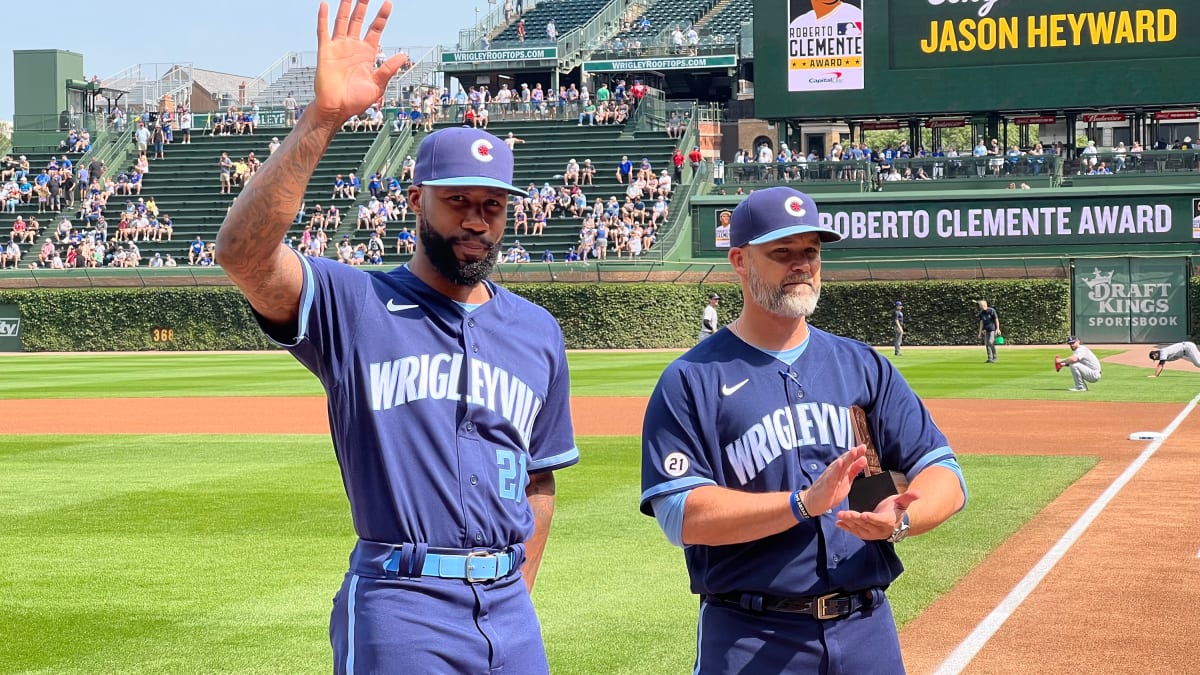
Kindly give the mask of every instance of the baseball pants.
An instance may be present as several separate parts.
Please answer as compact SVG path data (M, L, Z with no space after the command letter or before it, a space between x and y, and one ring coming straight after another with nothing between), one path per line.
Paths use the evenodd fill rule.
M1086 388L1086 384L1097 382L1101 377L1101 371L1090 367L1080 362L1076 362L1069 365L1073 377L1076 388Z
M1190 362L1198 368L1200 368L1200 350L1195 343L1188 341L1183 343L1184 345L1184 352L1182 357Z
M539 622L521 574L514 573L492 582L469 583L464 580L429 577L380 579L349 573L335 598L330 625L330 638L333 649L335 675L415 673L435 675L545 674L549 672Z
M807 615L778 612L751 612L730 604L705 601L701 604L698 626L696 674L701 675L767 673L782 675L903 675L905 671L890 603L881 594L882 604L856 612L844 618L823 621Z
M997 356L995 344L996 336L996 330L985 330L983 336L984 344L986 348L988 362L989 361L993 362L997 360Z

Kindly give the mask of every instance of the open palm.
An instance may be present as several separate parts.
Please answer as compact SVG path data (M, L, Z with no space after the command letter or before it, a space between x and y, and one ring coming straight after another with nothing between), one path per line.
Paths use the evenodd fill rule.
M341 0L331 34L328 24L328 5L322 2L318 16L318 64L314 88L316 97L313 103L318 114L340 123L352 115L360 113L381 97L390 79L396 73L404 58L402 54L394 55L376 69L375 62L381 36L391 10L391 2L386 0L369 26L365 36L360 37L369 0L354 0L351 8L352 0Z

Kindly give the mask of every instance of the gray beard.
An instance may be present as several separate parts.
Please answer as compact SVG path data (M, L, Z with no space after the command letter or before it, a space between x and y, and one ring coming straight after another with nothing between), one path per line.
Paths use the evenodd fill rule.
M807 318L814 313L818 303L820 294L819 284L813 285L811 294L800 295L789 291L783 286L770 286L757 274L754 264L747 259L747 268L749 284L751 295L757 303L770 313L791 318Z

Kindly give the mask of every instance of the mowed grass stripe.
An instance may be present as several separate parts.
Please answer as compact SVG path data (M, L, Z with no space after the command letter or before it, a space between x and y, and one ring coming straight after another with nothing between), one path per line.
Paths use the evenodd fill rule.
M28 673L328 673L331 658L326 631L331 599L342 579L354 534L329 440L319 436L195 436L153 437L0 437L0 574L0 671ZM555 674L686 672L691 665L697 599L689 593L681 552L667 543L653 520L636 511L641 480L638 438L582 437L582 463L558 474L558 511L535 596ZM907 572L890 592L902 623L917 614L1095 462L1091 458L962 457L971 489L971 507L935 532L903 543Z
M317 379L287 353L174 353L0 356L0 374L3 378L0 399L144 397L317 396L324 393ZM1072 384L1069 372L1054 373L1052 356L1067 354L1066 346L1001 350L999 364L983 364L983 348L908 349L902 358L889 357L915 390L924 398L971 398L1029 400L1082 400L1081 396L1066 391ZM573 396L649 396L663 369L682 352L661 351L569 352ZM1147 378L1150 369L1105 363L1103 379L1085 395L1087 401L1186 403L1200 387L1200 371L1166 371L1159 379ZM1097 350L1101 358L1114 354L1115 350Z

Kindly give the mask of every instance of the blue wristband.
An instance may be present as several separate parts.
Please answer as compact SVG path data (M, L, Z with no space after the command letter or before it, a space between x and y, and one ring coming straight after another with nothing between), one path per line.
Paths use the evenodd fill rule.
M812 517L807 510L801 499L801 490L796 490L791 497L791 509L797 521L802 522L811 519Z

